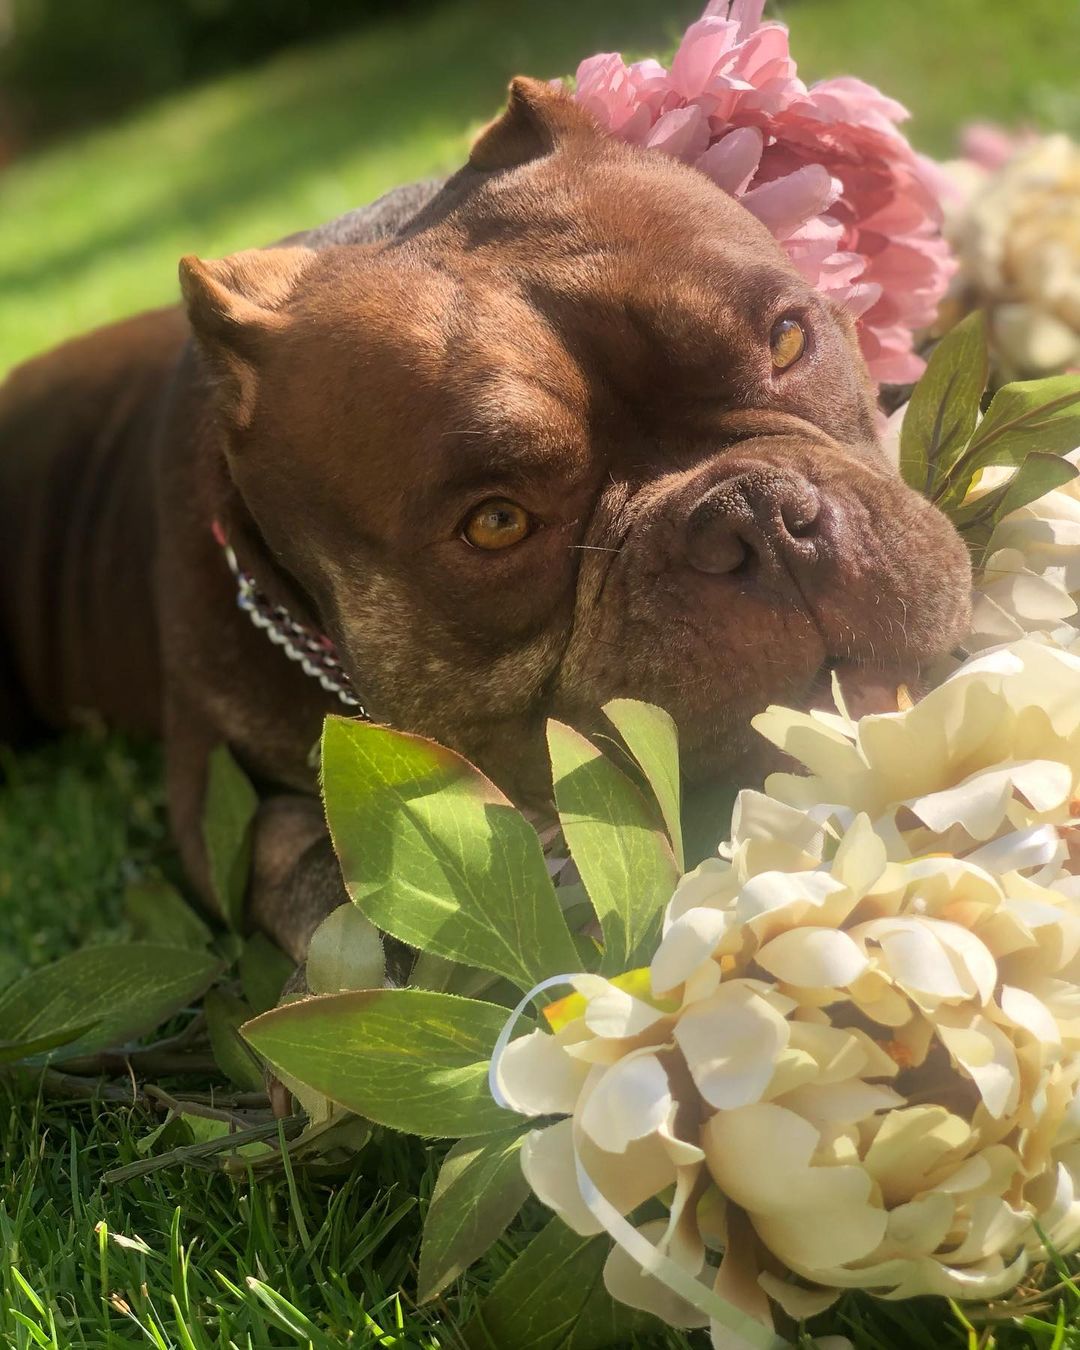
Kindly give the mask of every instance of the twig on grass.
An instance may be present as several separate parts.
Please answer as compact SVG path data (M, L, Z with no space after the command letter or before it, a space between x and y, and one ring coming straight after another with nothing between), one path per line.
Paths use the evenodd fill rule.
M177 1115L185 1114L215 1121L224 1122L233 1127L244 1128L247 1123L244 1118L229 1110L223 1105L213 1105L188 1098L178 1099L164 1089L154 1084L147 1084L142 1091L157 1104L165 1107Z
M306 1116L298 1115L285 1120L271 1120L223 1135L218 1138L190 1145L184 1145L154 1157L137 1160L102 1174L102 1181L108 1184L115 1184L169 1167L184 1164L197 1165L219 1153L230 1151L254 1142L271 1142L279 1133L279 1124L286 1138L291 1139L302 1131L306 1123Z
M124 1104L150 1106L151 1102L142 1093L127 1086L105 1082L98 1078L89 1078L38 1066L12 1065L3 1067L2 1076L33 1086L37 1086L46 1100L63 1101L101 1101Z
M134 1069L143 1074L194 1073L213 1072L218 1066L208 1051L209 1044L204 1015L198 1011L178 1034L144 1045L109 1047L91 1054L57 1059L59 1066L67 1073L85 1076L128 1076Z

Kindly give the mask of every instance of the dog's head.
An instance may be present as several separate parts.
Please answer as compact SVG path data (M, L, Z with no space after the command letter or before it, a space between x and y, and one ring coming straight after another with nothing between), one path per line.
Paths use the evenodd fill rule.
M588 726L605 700L628 695L659 703L676 716L691 771L727 767L748 751L750 716L771 701L812 702L836 667L895 685L951 646L965 627L970 577L965 548L945 518L900 481L875 439L872 393L848 318L801 279L763 225L695 170L605 138L567 97L533 82L515 81L508 111L479 138L468 165L402 234L374 247L284 248L182 267L190 315L217 382L217 405L236 502L280 570L309 598L377 717L455 745L522 796L542 785L542 725L548 713Z

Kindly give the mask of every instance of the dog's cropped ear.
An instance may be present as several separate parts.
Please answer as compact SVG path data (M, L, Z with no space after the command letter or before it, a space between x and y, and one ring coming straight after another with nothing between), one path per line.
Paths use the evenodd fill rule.
M597 135L597 127L591 116L575 103L566 90L536 79L518 77L511 81L507 109L480 133L470 152L469 165L483 171L495 171L515 167L548 154L560 143L571 137Z
M282 310L303 272L316 257L313 251L300 246L274 249L244 251L214 262L187 255L179 264L180 284L192 329L217 385L222 414L239 431L250 425L255 406L258 355L261 345L287 322Z

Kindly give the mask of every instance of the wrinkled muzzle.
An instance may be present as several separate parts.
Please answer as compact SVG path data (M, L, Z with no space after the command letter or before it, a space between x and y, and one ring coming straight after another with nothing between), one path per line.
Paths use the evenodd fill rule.
M624 537L597 593L594 612L580 618L561 678L561 696L602 702L618 693L659 702L677 718L685 746L702 750L711 766L728 762L752 743L748 720L772 701L809 705L828 697L830 672L839 671L857 712L875 710L878 693L904 683L918 687L922 670L953 647L968 629L971 575L967 549L949 521L923 497L909 489L877 452L798 435L754 437L692 468L653 482L627 506Z

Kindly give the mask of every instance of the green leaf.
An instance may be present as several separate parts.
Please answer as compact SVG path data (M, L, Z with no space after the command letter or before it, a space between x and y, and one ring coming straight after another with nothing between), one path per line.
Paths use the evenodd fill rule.
M576 954L551 884L537 834L494 785L462 757L423 738L337 717L328 717L323 734L323 785L329 827L350 895L375 926L420 950L493 971L525 990L552 974L575 969Z
M680 876L672 849L646 801L635 785L583 735L558 721L548 721L548 743L552 761L555 796L562 827L574 861L599 918L604 938L603 970L610 973L632 969L651 959L658 939L663 910Z
M316 929L310 940L306 962L306 975L308 986L314 993L323 994L383 987L386 970L385 954L378 930L354 904L344 903L331 912Z
M125 909L136 939L163 945L203 950L213 938L211 930L175 887L162 879L150 877L132 883L126 888L124 899Z
M956 525L977 556L989 544L995 527L1004 517L1074 479L1080 471L1066 459L1058 455L1033 452L1023 462L1012 477L999 488L974 502L954 518Z
M655 1318L614 1301L603 1286L602 1270L612 1243L607 1237L581 1237L571 1231L559 1218L552 1219L496 1283L462 1332L469 1350L602 1350L630 1345L634 1336L659 1332L660 1324Z
M218 987L207 992L203 1008L215 1060L222 1071L239 1089L247 1091L261 1091L265 1086L261 1067L256 1057L240 1035L240 1027L251 1018L251 1010L245 1002L229 992Z
M220 963L208 954L178 948L143 944L98 946L77 951L53 964L32 972L0 994L0 1039L10 1042L33 1041L79 1027L90 1027L64 1047L64 1059L115 1045L158 1026L162 1021L203 994L220 970Z
M299 1309L281 1294L268 1285L251 1275L246 1277L243 1290L217 1271L217 1277L235 1297L261 1311L260 1321L266 1317L271 1325L284 1332L306 1350L341 1350L341 1341L325 1333Z
M239 958L238 971L244 997L256 1015L278 1004L284 984L295 971L295 963L263 933L257 931L245 942Z
M4 989L21 977L25 970L25 964L21 957L12 951L0 951L0 990Z
M252 829L258 798L249 780L240 768L227 746L222 745L215 748L209 756L207 786L202 828L208 859L211 888L225 921L236 931L242 927L244 902L251 861Z
M452 1138L500 1132L507 1128L508 1112L496 1106L487 1086L488 1060L508 1014L504 1008L440 993L408 988L354 992L306 999L267 1012L241 1029L248 1042L276 1067L356 1113L385 1126L424 1136Z
M983 468L996 465L1019 466L1030 453L1065 454L1080 445L1080 375L1062 375L1043 379L1013 383L1003 386L995 395L986 414L950 477L934 498L952 506L963 500L973 476Z
M1014 511L1018 510L1077 477L1080 472L1071 462L1054 453L1032 452L1024 460L1006 486L1000 505L994 513L995 522Z
M680 871L685 870L682 837L680 771L677 728L673 718L664 710L651 704L629 699L618 699L607 703L603 710L618 732L644 775L657 800Z
M455 972L461 968L460 964L427 952L420 952L408 978L408 986L436 992L444 992L448 989Z
M915 386L902 423L900 446L900 470L905 482L920 492L927 492L945 477L963 450L975 428L982 394L987 381L988 363L985 320L981 312L975 312L958 324L940 341L929 359L926 370Z
M96 1027L96 1022L89 1022L66 1027L60 1030L32 1038L13 1041L0 1040L0 1065L13 1063L72 1043Z
M530 1190L521 1168L519 1155L524 1132L532 1124L523 1122L507 1132L481 1141L470 1139L460 1140L447 1154L437 1178L424 1225L418 1284L418 1301L424 1303L434 1298L497 1240L521 1208Z

